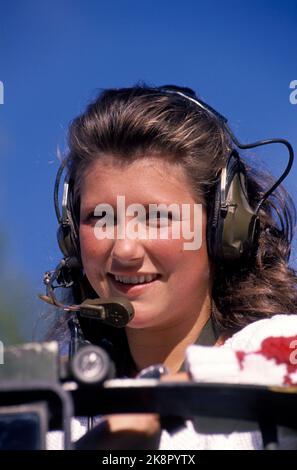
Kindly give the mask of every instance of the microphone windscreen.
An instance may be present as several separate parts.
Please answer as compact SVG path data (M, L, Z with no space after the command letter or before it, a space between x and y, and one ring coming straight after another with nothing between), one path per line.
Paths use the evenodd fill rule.
M121 328L126 326L132 319L134 315L134 309L132 304L126 298L120 297L111 297L113 298L103 299L99 298L93 299L87 299L81 304L80 309L80 313L82 317L94 319L101 321L114 327Z

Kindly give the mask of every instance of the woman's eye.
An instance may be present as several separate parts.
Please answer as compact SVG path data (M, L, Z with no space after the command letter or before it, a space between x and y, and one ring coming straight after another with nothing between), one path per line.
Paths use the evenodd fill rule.
M105 211L101 211L103 212L99 214L95 214L95 212L92 212L88 215L86 220L89 222L93 222L91 223L105 219L104 222L105 222L103 226L112 224L116 224L116 217L111 217L110 214L108 218L107 216L107 212Z
M156 212L149 212L147 215L147 224L151 226L155 226L160 227L169 225L172 220L172 212L164 213L158 211Z
M97 220L101 219L106 216L106 212L103 212L99 214L95 214L95 212L93 211L89 213L87 217L88 218L86 219L90 221L95 219Z

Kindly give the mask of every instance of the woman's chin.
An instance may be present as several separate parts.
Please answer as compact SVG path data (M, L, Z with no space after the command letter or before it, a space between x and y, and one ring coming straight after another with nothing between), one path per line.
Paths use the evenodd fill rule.
M140 329L152 327L155 325L156 321L154 321L154 319L150 317L146 314L135 313L135 314L132 320L128 323L127 328L136 329Z
M142 319L138 319L134 317L128 324L126 327L128 328L135 329L141 329L146 328L149 326L150 326L148 322Z

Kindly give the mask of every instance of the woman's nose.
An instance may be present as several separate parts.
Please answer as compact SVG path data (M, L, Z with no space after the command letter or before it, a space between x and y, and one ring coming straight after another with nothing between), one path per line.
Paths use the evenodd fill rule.
M111 253L111 257L116 261L123 264L133 264L142 261L144 256L144 248L142 242L138 239L133 239L126 238L122 239L115 239L113 245Z

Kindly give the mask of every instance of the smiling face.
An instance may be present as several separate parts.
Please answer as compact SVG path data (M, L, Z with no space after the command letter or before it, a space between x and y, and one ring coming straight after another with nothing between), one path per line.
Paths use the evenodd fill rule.
M175 203L181 208L183 204L189 204L190 210L187 221L193 231L194 219L194 199L184 171L181 167L155 157L144 157L124 166L117 163L114 157L107 156L90 165L84 175L80 190L81 202L79 234L82 260L85 273L91 285L100 297L123 296L132 302L135 312L135 316L128 326L132 328L158 328L174 326L186 318L198 316L203 304L210 295L211 285L210 268L206 244L206 216L203 208L199 229L202 237L201 247L197 249L185 249L185 237L174 238L170 236L176 223L188 217L177 213L168 220L168 237L163 239L159 237L132 237L126 234L120 237L115 229L113 239L103 238L99 240L95 235L95 226L100 219L93 214L98 204L108 204L113 207L115 215L115 228L120 225L127 229L133 218L131 214L119 215L116 210L119 195L124 196L126 209L130 204L140 204L146 208L151 204L170 204ZM153 226L158 233L164 221L154 213L150 219L145 216L139 218L139 227L146 231Z

